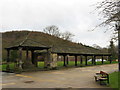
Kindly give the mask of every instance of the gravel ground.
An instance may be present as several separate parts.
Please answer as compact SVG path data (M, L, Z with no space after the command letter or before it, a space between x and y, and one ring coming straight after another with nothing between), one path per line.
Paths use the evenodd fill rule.
M118 65L116 64L107 64L109 65L104 65L92 66L86 67L72 68L60 70L45 71L29 72L25 72L21 74L7 73L2 72L2 83L0 85L2 85L3 88L107 88L109 87L99 85L99 83L97 83L94 81L94 77L95 73L100 71L101 70L106 71L104 72L110 73L116 71L118 71Z

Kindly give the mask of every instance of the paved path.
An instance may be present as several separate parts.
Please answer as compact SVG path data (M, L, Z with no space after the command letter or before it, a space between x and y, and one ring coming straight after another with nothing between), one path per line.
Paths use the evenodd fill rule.
M3 80L2 84L3 88L103 88L106 86L101 86L97 83L94 81L94 77L95 73L100 71L101 70L105 71L109 73L116 71L118 71L118 65L116 64L110 64L108 65L103 65L87 67L72 68L68 69L60 70L46 71L30 72L25 72L21 74L14 74L2 73L3 75Z

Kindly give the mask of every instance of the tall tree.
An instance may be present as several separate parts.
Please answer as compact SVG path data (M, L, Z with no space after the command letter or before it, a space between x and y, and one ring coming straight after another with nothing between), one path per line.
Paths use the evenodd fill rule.
M104 19L104 21L98 26L105 25L105 26L108 25L112 28L112 27L115 28L115 24L119 22L120 22L120 0L105 0L97 4L97 9L101 12L98 14L102 14Z
M116 31L117 31L118 35L117 40L118 38L118 45L119 49L118 50L119 54L118 54L119 68L119 72L120 70L120 0L105 0L101 2L97 5L97 9L101 11L100 13L103 15L104 21L98 26L105 26L109 25L110 28L108 29L112 29L111 28Z
M115 60L116 58L117 53L116 52L114 43L111 39L110 44L108 51L108 52L112 54L112 60Z

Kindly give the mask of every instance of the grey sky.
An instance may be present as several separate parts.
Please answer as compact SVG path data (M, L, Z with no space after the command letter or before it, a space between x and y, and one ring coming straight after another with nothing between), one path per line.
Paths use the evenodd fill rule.
M62 32L67 31L69 31L75 35L75 36L73 39L73 41L78 42L80 42L84 44L92 46L94 44L104 47L108 45L109 45L110 35L111 37L111 32L109 31L106 33L104 33L105 29L104 31L105 28L100 28L94 31L87 31L92 29L101 22L97 19L99 18L97 14L89 13L92 12L95 8L95 6L91 6L99 1L97 0L1 0L0 3L1 8L0 9L0 31L2 32L14 30L35 30L40 31L47 26L51 25L55 25L59 27L59 28ZM98 0L101 1L103 0Z

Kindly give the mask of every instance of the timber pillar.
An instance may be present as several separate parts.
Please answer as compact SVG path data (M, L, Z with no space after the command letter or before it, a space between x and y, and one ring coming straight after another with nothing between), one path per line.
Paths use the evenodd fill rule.
M103 59L104 59L102 55L102 65L104 63Z
M67 66L69 63L69 56L67 54L66 60L67 62Z
M96 57L97 56L93 55L93 64L96 65Z
M34 50L31 50L31 59L32 63L36 68L37 66L37 60L35 59Z
M66 66L66 55L63 55L63 59L64 63L63 66Z
M75 66L77 66L77 56L75 54Z
M80 59L80 64L82 64L83 63L82 56L81 54Z
M87 56L85 56L85 64L87 67Z
M7 49L7 63L6 70L9 71L10 71L10 65L9 67L10 61L10 51L11 50Z

